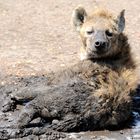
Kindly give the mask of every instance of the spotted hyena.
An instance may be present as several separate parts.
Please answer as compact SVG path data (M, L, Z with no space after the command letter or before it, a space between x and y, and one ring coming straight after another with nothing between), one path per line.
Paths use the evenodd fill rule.
M83 7L77 7L73 12L72 16L73 24L75 28L80 34L83 45L81 48L81 57L82 61L80 61L76 64L66 69L53 74L48 75L48 86L36 88L32 87L28 87L21 89L17 92L11 93L11 100L16 104L20 100L28 100L29 102L25 104L25 106L16 122L18 128L22 128L27 126L35 117L41 117L46 119L47 125L44 124L45 128L51 128L49 129L56 130L66 132L70 131L93 130L101 128L107 128L111 126L117 127L121 125L121 123L126 121L130 118L131 114L132 102L131 98L137 86L137 81L136 66L132 56L128 42L128 38L123 32L125 27L125 23L124 10L119 13L116 17L106 10L99 9L95 11L92 14L88 15ZM11 105L8 103L4 105L6 108ZM54 120L57 120L54 124Z

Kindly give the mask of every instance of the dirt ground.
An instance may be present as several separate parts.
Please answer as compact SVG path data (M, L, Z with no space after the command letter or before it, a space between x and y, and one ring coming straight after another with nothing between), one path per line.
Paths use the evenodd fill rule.
M75 63L79 58L79 49L82 44L81 43L80 39L73 29L70 22L71 18L72 11L78 4L84 5L86 9L90 12L95 6L99 5L111 9L115 14L123 9L126 9L126 29L125 31L128 35L130 44L132 45L132 52L134 52L139 63L139 54L140 50L139 46L140 42L140 34L139 30L140 26L140 1L138 0L133 1L127 0L85 0L58 0L60 1L54 0L0 0L0 80L1 78L0 84L1 88L5 85L15 82L15 85L24 86L27 82L30 77L35 76L40 76L40 81L35 80L36 85L40 83L45 85L45 78L40 75L47 75L48 72L53 71L66 67ZM119 131L112 132L108 131L94 132L81 133L80 136L76 134L71 134L74 139L82 139L109 140L128 140L126 139L140 140L140 136L138 135L140 131L140 125L134 129L130 129ZM14 87L7 87L8 92L11 90L18 90ZM23 77L23 79L17 80L17 77ZM140 116L138 113L138 120L140 120ZM31 80L28 84L32 84ZM2 101L2 95L0 100ZM25 78L27 80L22 80Z

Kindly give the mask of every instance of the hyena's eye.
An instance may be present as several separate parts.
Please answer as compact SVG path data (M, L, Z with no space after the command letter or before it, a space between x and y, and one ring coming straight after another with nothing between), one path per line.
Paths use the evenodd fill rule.
M108 30L105 31L105 32L108 37L112 37L113 35L113 33Z
M94 31L92 30L90 31L86 31L87 34L90 35L94 33Z

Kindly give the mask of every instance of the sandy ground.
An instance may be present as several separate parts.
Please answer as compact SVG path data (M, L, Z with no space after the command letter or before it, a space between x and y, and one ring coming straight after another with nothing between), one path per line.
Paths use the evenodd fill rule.
M110 9L115 13L119 12L123 9L126 9L126 33L128 33L130 40L134 50L139 48L140 33L139 32L140 14L140 10L139 8L140 4L139 0L132 1L128 0L123 1L121 0L117 0L112 2L112 0L97 0L97 4L95 0L74 0L76 1L68 0L58 0L60 1L52 0L4 0L0 0L0 65L1 69L0 72L3 76L3 74L8 75L12 74L17 75L22 75L39 74L46 73L51 70L55 70L61 67L65 67L73 63L79 59L78 52L81 44L80 40L75 32L74 32L70 22L72 11L78 4L84 5L86 9L90 12L97 5L104 6ZM135 52L138 54L140 53L137 51Z
M132 45L132 50L135 54L135 55L139 63L139 54L140 50L139 46L140 42L140 34L139 30L140 26L140 0L134 0L136 1L128 0L96 0L98 1L92 0L58 0L60 1L54 0L0 0L0 77L1 81L0 84L3 85L7 84L8 82L5 77L17 76L26 77L38 75L46 74L51 71L55 71L61 68L66 67L76 62L79 58L79 49L81 45L80 39L71 26L70 22L72 11L78 4L84 5L86 9L90 12L97 5L105 6L110 9L115 13L119 12L123 9L126 9L126 28L125 32L127 33L130 40L130 44ZM140 132L139 129L130 129L125 131L125 135L121 136L123 132L106 132L96 132L97 135L103 135L102 139L106 140L106 136L109 133L110 140L118 140L120 135L120 140L127 139L126 135L127 136L132 134L132 131L137 134ZM98 139L93 133L87 133L88 135L92 135L93 139ZM140 136L134 135L137 137L133 140L140 140ZM131 140L131 136L127 138ZM118 137L117 139L116 134Z

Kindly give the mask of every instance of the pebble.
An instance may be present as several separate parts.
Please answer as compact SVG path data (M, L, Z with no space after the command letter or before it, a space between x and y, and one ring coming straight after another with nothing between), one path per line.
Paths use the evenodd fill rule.
M52 124L58 124L59 122L59 120L54 119L52 122Z
M121 129L120 134L124 134L124 133Z

